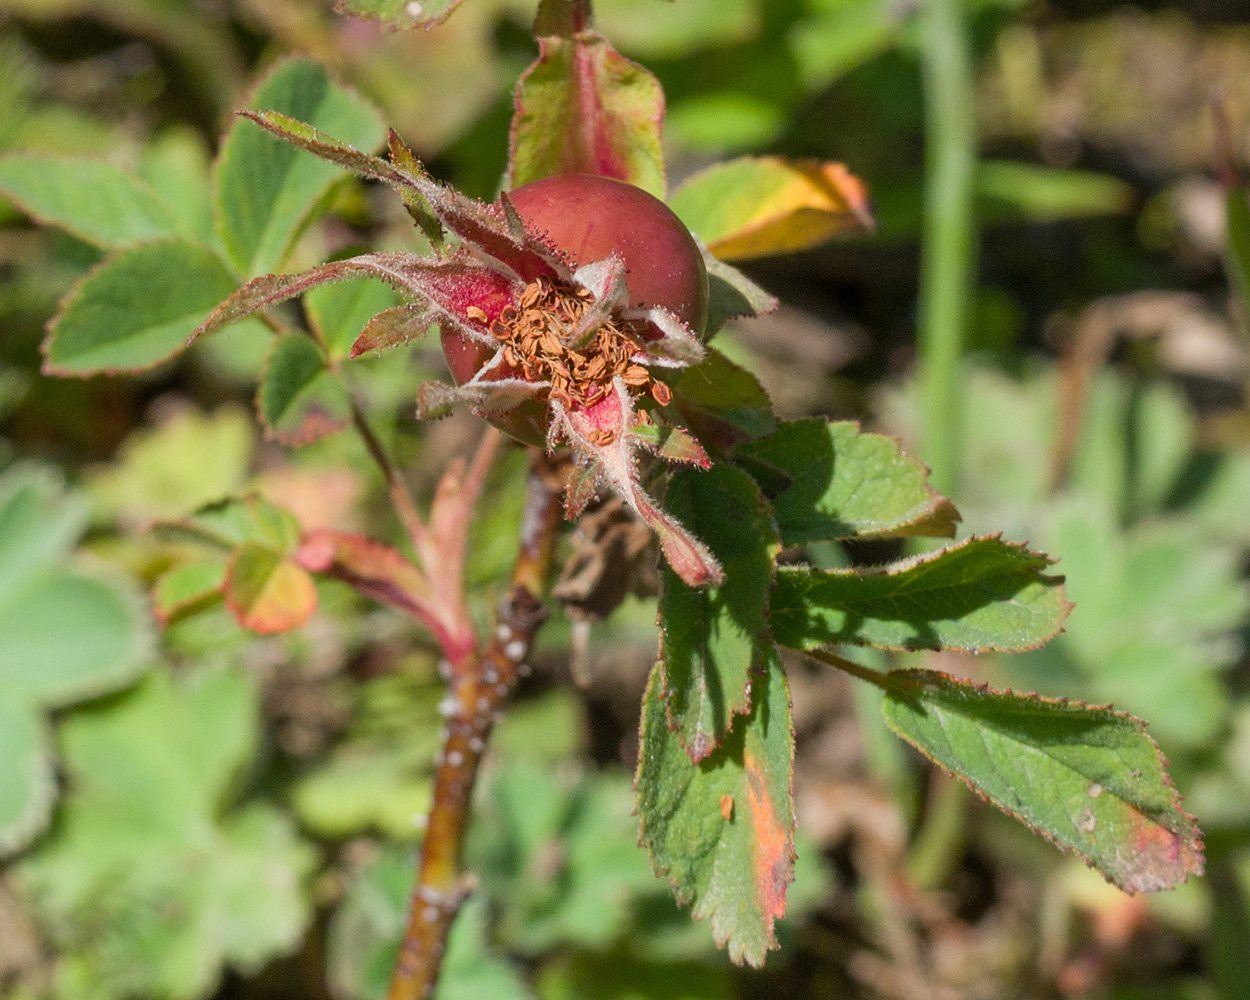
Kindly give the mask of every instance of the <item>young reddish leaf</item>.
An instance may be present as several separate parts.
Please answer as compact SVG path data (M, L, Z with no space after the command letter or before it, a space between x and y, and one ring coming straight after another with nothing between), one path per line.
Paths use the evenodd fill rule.
M1140 719L1113 709L988 688L932 671L906 670L883 675L885 720L892 730L997 806L1064 850L1074 852L1127 892L1168 889L1203 870L1203 844L1194 820L1182 810L1179 796L1166 773L1166 762Z
M1017 652L1037 648L1059 632L1072 607L1064 598L1063 578L1044 575L1052 560L1019 544L1007 543L996 537L974 537L954 546L878 568L824 571L802 566L780 568L770 606L770 621L776 642L799 650L847 643L899 650L946 649L974 652Z
M379 350L403 344L424 335L435 320L429 310L417 303L383 310L370 319L352 346L349 357L355 358L372 350Z
M190 561L171 568L158 577L152 590L154 612L161 625L166 627L203 610L221 600L226 579L227 564L224 558L209 558Z
M954 506L927 483L928 471L922 463L902 453L897 440L861 431L857 423L814 420L783 422L771 436L742 444L734 449L734 457L756 459L785 475L792 484L772 500L784 546L794 546L825 539L898 537L903 536L953 537L959 516Z
M226 604L241 626L262 635L289 631L304 624L316 608L317 594L314 581L306 570L289 557L262 545L247 543L237 549L229 562L224 587Z
M698 591L686 585L671 569L666 572L659 612L663 692L670 726L675 730L693 762L703 760L723 741L736 715L748 712L751 706L751 679L768 645L767 610L775 554L780 549L767 504L749 475L723 463L705 471L681 470L673 479L666 494L667 508L705 542L724 569L724 582Z
M350 420L350 403L345 388L327 368L321 348L309 337L301 333L288 333L276 339L262 371L257 394L257 411L268 435L284 444L295 446L306 445L346 427Z
M676 735L669 731L661 691L661 666L654 669L644 699L639 759L636 781L641 839L657 874L669 877L679 903L691 905L694 919L710 919L714 938L736 964L762 965L768 950L777 947L773 923L784 914L786 888L793 876L794 846L794 817L792 791L793 741L788 688L775 654L770 650L763 661L750 716L739 716L723 744L701 763L693 765Z
M513 188L554 174L591 173L626 181L663 198L665 186L664 164L660 136L664 107L661 85L649 71L618 54L608 42L586 25L575 23L575 16L553 17L550 4L545 5L534 29L539 36L540 56L519 80L515 96L516 113L512 125L508 187Z
M322 573L345 582L364 595L402 610L416 617L432 631L447 655L452 659L474 648L475 638L466 612L462 607L455 566L437 588L430 585L427 575L393 548L360 536L331 530L320 530L307 535L294 557L298 564L310 572Z
M873 225L866 187L841 164L811 160L788 160L778 157L745 157L731 162L715 165L691 177L672 195L671 206L717 257L730 261L796 251L817 245L848 229L871 229Z

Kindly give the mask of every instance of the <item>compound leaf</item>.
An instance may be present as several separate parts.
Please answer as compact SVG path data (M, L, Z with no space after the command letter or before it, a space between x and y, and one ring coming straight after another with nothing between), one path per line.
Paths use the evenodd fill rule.
M346 426L350 418L350 402L343 386L327 367L321 348L310 338L301 333L289 333L276 338L262 373L257 395L257 411L268 435L285 444L298 446L311 443Z

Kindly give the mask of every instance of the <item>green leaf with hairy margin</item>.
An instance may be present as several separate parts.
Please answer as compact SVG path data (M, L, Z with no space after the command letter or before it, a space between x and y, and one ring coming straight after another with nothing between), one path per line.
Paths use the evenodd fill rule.
M644 699L636 789L641 820L640 837L657 873L670 879L679 902L691 906L694 919L710 919L714 938L736 964L762 965L768 950L776 946L773 922L784 913L786 888L792 878L794 818L792 795L793 739L787 683L774 652L768 652L749 716L738 717L726 741L700 764L692 764L676 735L670 732L660 691L660 667L654 669Z
M56 829L13 869L34 917L55 951L54 975L62 987L86 981L93 996L157 996L173 1000L191 1000L211 993L226 965L249 972L298 945L312 911L303 885L316 862L315 851L297 838L290 820L266 804L231 810L231 790L251 763L258 742L259 698L255 680L240 670L207 670L176 679L168 672L155 673L122 701L92 705L68 715L62 726L62 751L70 787Z
M1043 574L1051 562L1047 557L995 537L981 537L880 568L824 571L805 567L781 567L771 601L770 621L776 642L799 650L846 643L900 650L948 649L972 652L1007 652L1034 649L1058 633L1072 606L1064 598L1062 578Z
M621 56L602 36L570 23L554 23L568 16L535 26L539 36L540 55L518 82L515 98L516 112L512 126L508 180L511 189L555 174L592 173L626 181L662 198L665 192L665 170L660 135L664 109L663 92L657 79L643 67Z
M328 368L320 346L302 333L294 332L277 337L262 372L257 395L257 411L268 435L287 445L298 446L311 443L346 427L350 420L350 403L345 388Z
M883 674L885 721L897 734L986 797L989 801L1063 849L1075 853L1128 892L1165 890L1203 871L1202 840L1193 819L1181 809L1179 796L1166 773L1165 761L1141 720L1113 709L990 689L932 671L912 670Z
M149 185L124 169L102 161L56 157L27 153L15 153L0 158L0 192L38 221L61 229L105 249L117 249L145 242L191 234L180 218Z
M681 469L671 482L665 499L668 510L709 547L726 572L723 584L696 590L686 585L666 566L659 614L662 639L659 660L662 665L663 692L668 718L693 762L703 760L721 743L737 716L751 710L751 681L770 642L767 632L767 612L774 557L780 548L767 504L751 477L734 467L718 463L707 470Z
M910 536L953 537L959 516L953 505L928 484L927 468L920 462L902 453L897 440L861 431L857 423L810 420L783 422L771 436L742 444L733 450L735 459L753 459L781 472L792 484L772 500L783 545L792 546L825 539L874 538Z
M462 0L385 0L337 0L335 9L342 14L378 20L391 29L406 29L418 27L430 27L442 21L460 4Z
M138 676L152 644L147 616L138 595L113 582L73 571L63 564L84 525L85 506L78 497L66 497L59 481L51 474L32 466L17 466L0 477L0 856L24 847L46 825L55 795L54 765L43 718L44 709L59 708L121 687Z
M252 121L240 118L235 121L222 146L214 182L219 234L230 258L246 278L275 271L281 264L299 232L332 185L343 174L341 168L304 153L265 132ZM361 150L377 148L386 135L379 113L359 96L333 83L321 66L304 58L282 62L269 73L252 94L247 106L260 110L274 110L303 121Z
M64 376L144 371L183 351L191 335L215 306L238 287L235 279L217 253L189 243L170 241L146 244L118 252L89 272L63 301L44 344L44 372Z

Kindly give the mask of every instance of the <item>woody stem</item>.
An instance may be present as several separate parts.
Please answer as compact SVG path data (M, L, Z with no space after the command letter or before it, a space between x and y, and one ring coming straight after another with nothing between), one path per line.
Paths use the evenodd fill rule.
M419 868L407 922L387 1000L426 1000L433 995L450 926L461 904L472 888L472 879L463 872L462 853L473 788L487 740L508 696L528 669L526 663L535 634L547 616L542 599L551 570L552 554L561 518L560 498L565 471L539 452L533 450L521 534L521 547L513 568L508 593L501 603L494 633L483 652L472 654L468 663L451 664L446 730L436 769L433 801L420 853Z

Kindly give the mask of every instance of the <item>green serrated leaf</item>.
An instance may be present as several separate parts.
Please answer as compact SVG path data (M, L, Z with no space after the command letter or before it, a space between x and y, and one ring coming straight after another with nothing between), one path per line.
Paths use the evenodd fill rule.
M180 218L147 183L121 168L102 161L54 157L28 153L14 153L0 158L0 191L41 223L57 226L104 249L117 249L156 240L193 235Z
M51 707L67 704L117 688L133 679L150 646L134 596L106 582L59 569L45 573L11 595L0 606L0 664L5 664L1 684L17 696Z
M792 546L825 539L898 537L903 536L953 537L959 516L953 505L928 484L925 465L903 453L895 439L863 432L855 422L800 421L782 423L771 436L737 446L733 456L757 460L783 473L792 484L772 500L783 545Z
M665 190L665 173L660 134L664 106L661 85L649 71L618 54L605 39L592 31L570 31L567 36L551 35L539 38L540 57L519 80L515 96L516 114L513 121L508 186L513 188L555 174L592 173L626 181L662 198Z
M53 763L46 741L42 709L62 706L118 688L137 677L151 648L150 629L138 595L119 585L70 571L61 564L84 524L84 505L78 497L66 497L55 475L33 466L16 466L0 477L0 818L0 855L23 848L46 824L56 790Z
M241 626L259 634L270 634L288 631L304 624L316 608L317 592L312 576L293 560L272 549L248 542L238 548L230 560L224 587L225 603Z
M990 689L930 671L912 670L884 674L886 723L900 736L1004 810L1062 848L1074 852L1127 892L1168 889L1203 870L1202 838L1193 821L1180 807L1180 798L1167 775L1164 760L1140 719L1111 709Z
M1035 648L1058 633L1072 607L1064 598L1063 577L1043 574L1050 561L1045 556L994 537L974 537L949 547L886 566L851 570L814 570L807 566L784 566L779 569L769 615L775 640L796 650L847 643L899 650L950 649L972 652L1012 652Z
M151 368L184 350L192 333L220 301L236 289L236 280L216 253L190 243L171 241L146 244L122 251L105 260L78 283L62 303L44 344L44 372L51 375L84 376L100 373L137 372Z
M369 279L359 279L314 287L304 294L303 301L312 328L325 348L328 357L336 362L350 357L353 345L372 318L395 305L396 297L393 288L382 281Z
M769 618L776 642L801 650L846 643L900 650L947 649L974 652L1034 649L1058 633L1072 606L1064 598L1062 578L1043 574L1051 562L1044 556L995 537L980 537L894 564L871 569L821 571L806 567L782 567L778 572Z
M659 615L662 640L659 659L662 666L663 694L669 721L694 762L704 759L721 743L737 715L747 713L751 706L751 681L771 643L767 634L767 609L775 555L779 546L769 507L751 477L723 463L706 471L682 470L673 478L666 495L667 508L709 547L726 572L724 584L696 590L683 583L676 573L666 566Z
M215 197L219 234L230 258L246 278L271 272L280 267L297 235L331 185L343 174L339 167L307 155L261 130L253 121L236 119L223 144L215 177ZM352 92L332 83L321 65L298 58L281 63L258 85L247 105L253 109L277 111L307 123L359 149L374 149L382 143L386 135L380 116L372 106Z
M750 716L739 717L722 746L700 764L692 764L679 740L670 732L660 691L660 667L653 670L644 700L637 782L640 837L657 873L669 877L680 903L691 906L694 919L710 919L714 938L736 964L762 965L768 950L776 945L773 922L784 912L786 886L792 879L794 819L792 797L793 735L787 686L775 653L770 653L759 678Z
M343 385L327 367L321 348L315 341L301 333L295 332L277 337L263 370L257 393L257 411L268 435L287 445L299 446L311 443L346 427L350 420L350 401Z
M168 673L155 673L125 699L77 710L62 725L62 754L71 783L56 829L13 869L34 917L54 949L53 973L62 990L89 984L91 996L158 996L173 1000L192 1000L210 993L227 965L250 970L296 946L312 913L303 885L316 860L311 848L297 839L289 821L267 806L254 806L239 814L227 811L229 789L255 752L260 711L255 681L241 671L206 670L175 681Z
M405 29L417 27L430 27L444 20L464 0L420 0L416 2L409 0L337 0L335 8L339 13L377 20L392 29Z

